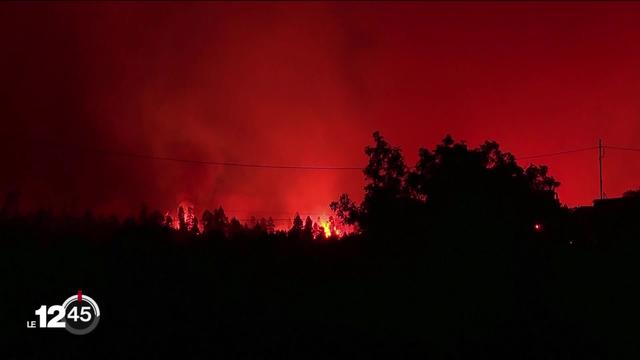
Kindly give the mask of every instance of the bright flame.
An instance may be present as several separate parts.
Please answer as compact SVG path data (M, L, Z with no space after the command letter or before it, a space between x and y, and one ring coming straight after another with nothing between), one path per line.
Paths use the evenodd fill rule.
M179 210L182 206L185 224L187 230L191 230L198 220L198 230L203 231L203 225L195 212L195 206L190 202L185 200L180 202L176 208L175 213L170 210L165 212L164 217L165 224L176 230L180 230L180 221ZM324 238L341 238L352 230L351 226L343 224L332 216L328 215L322 215L317 217L313 224L313 237L316 238L320 235L324 235ZM286 232L291 229L292 223L291 217L289 221L284 223L276 221L274 229L277 231L282 231ZM245 226L253 227L258 219L256 218L251 222L244 221ZM300 214L303 221L307 216ZM171 222L167 223L170 217ZM277 220L284 220L282 219L274 219Z
M199 220L195 213L195 209L194 205L190 202L185 200L180 202L177 207L174 214L170 211L165 211L165 222L167 217L171 217L172 223L171 221L170 227L176 230L180 230L180 225L179 210L181 206L184 213L184 219L188 230L192 229L194 225L196 220ZM198 227L201 231L201 226L199 223Z
M325 234L325 238L326 236L327 238L331 236L331 225L328 220L320 220L318 223L319 225L323 230Z
M340 227L332 216L323 218L318 218L317 223L323 230L325 234L325 237L342 237L344 231Z

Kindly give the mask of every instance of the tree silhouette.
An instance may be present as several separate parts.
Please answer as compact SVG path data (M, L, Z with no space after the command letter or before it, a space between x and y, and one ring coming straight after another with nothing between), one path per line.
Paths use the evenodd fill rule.
M340 219L348 224L356 224L361 231L387 238L392 234L396 235L416 232L434 226L481 226L490 227L501 226L512 230L526 228L536 220L550 222L561 208L555 191L559 183L549 175L547 167L531 165L524 169L517 164L512 154L502 152L496 142L488 141L477 148L469 148L464 142L457 142L449 135L433 151L423 148L419 149L419 159L412 169L407 168L399 148L393 147L376 131L373 135L375 145L366 147L365 153L370 159L364 171L367 181L364 198L360 206L353 203L345 193L330 205ZM462 224L450 224L463 219Z
M197 235L200 233L199 224L198 218L194 216L192 221L192 225L190 230L193 235Z
M267 219L266 225L266 229L267 233L272 234L275 232L275 224L273 219L270 215Z
M203 233L216 233L223 236L226 232L229 224L229 221L222 206L220 206L211 213L209 210L205 210L202 215Z
M357 224L360 230L367 233L375 233L386 237L389 233L398 231L402 216L405 203L410 200L406 189L405 182L408 172L403 157L399 148L391 146L378 132L373 132L374 146L365 147L365 153L369 158L368 164L363 171L367 182L365 186L365 195L361 204L357 207L346 194L341 195L338 201L331 203L330 207L342 221L348 224Z
M188 230L188 226L187 226L185 210L184 210L183 206L179 206L178 211L178 217L179 225L178 229L183 232L189 231Z
M243 235L244 234L246 229L243 226L237 218L233 217L230 221L229 223L228 230L228 236L233 239L237 238Z
M164 218L164 224L163 222L164 227L169 228L173 228L173 219L168 213Z
M300 216L299 213L296 213L293 222L292 226L289 231L289 236L296 238L300 238L303 228L303 221Z
M213 230L213 223L214 225L213 218L213 213L212 213L207 209L205 209L201 217L201 220L203 228L203 233L207 233Z
M317 224L320 222L320 218L318 216L317 222L314 222L312 228L312 234L314 239L317 239L321 232L324 233L324 231L322 227Z
M307 216L304 222L304 226L302 232L302 238L305 240L312 240L314 236L313 235L313 222L309 215Z

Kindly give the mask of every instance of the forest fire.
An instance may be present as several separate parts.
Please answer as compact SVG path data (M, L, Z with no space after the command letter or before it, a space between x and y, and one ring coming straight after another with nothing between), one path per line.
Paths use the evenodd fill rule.
M214 215L208 210L205 209L200 219L197 215L194 204L185 200L179 203L175 213L169 210L164 212L164 218L163 222L165 226L177 231L186 231L194 233L202 233L207 231L208 224L212 222L209 216L219 217L213 221L220 225L227 230L234 222L248 229L261 228L268 233L299 231L303 233L309 233L312 238L316 240L330 239L328 238L338 239L349 233L348 226L336 220L333 216L324 214L316 217L315 221L313 221L311 215L305 216L297 214L292 218L280 218L264 217L258 218L252 215L249 219L232 216L227 216L222 208L214 211L218 215Z
M171 211L166 211L164 215L164 224L169 227L175 230L185 229L191 231L196 226L200 232L199 222L192 203L188 201L182 201L178 204L176 212L177 216L174 218L172 215Z
M343 234L343 230L339 229L333 217L329 216L324 219L324 220L319 217L316 222L319 226L324 232L326 238L333 236L340 238Z
M329 221L327 220L324 221L320 220L318 221L319 225L322 229L324 232L326 237L327 237L331 236L332 232L331 229L331 225Z

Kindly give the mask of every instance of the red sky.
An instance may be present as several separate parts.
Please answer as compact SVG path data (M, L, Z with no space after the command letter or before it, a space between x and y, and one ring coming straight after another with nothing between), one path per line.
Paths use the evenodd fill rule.
M378 129L414 163L418 146L432 147L448 133L473 145L492 138L517 157L593 146L601 136L608 145L640 147L640 3L519 2L513 3L247 3L26 3L0 3L0 92L0 130L3 164L0 192L19 189L25 206L91 208L99 212L135 212L143 201L157 209L172 209L185 198L201 208L223 205L231 214L287 216L292 212L325 213L329 202L345 191L359 199L363 183L362 173L226 168L100 156L79 150L71 153L49 145L37 145L27 139L42 138L56 142L125 152L205 160L308 165L365 166L363 147L371 142L371 133ZM588 204L598 193L596 151L534 160L550 166L551 174L561 181L560 198L569 205ZM640 185L640 153L607 150L605 161L605 192L611 197Z

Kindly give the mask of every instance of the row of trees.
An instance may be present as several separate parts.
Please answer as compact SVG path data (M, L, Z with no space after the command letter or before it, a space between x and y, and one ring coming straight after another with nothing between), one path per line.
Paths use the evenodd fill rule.
M177 221L168 213L161 219L158 214L150 216L140 215L144 222L150 222L157 225L161 224L168 229L175 229L183 233L200 234L223 237L231 237L249 231L268 234L274 234L278 232L296 238L308 240L325 240L329 238L337 238L340 232L333 216L329 216L326 228L322 224L319 217L315 223L309 215L303 220L299 213L295 214L289 229L277 229L275 222L271 216L258 218L253 217L247 222L243 223L235 217L229 218L226 214L222 206L212 211L205 209L199 220L195 213L194 208L180 205L178 209L178 216Z

